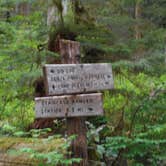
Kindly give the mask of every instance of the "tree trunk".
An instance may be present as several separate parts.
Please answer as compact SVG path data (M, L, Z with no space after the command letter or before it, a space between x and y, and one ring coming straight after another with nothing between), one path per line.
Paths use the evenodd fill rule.
M51 5L48 7L47 14L47 26L49 26L49 27L57 22L58 22L57 11L56 7Z
M52 2L53 3L48 4L49 6L48 5L47 18L47 24L49 27L53 25L59 25L61 21L62 24L64 24L64 15L65 17L68 13L69 12L69 8L70 0L62 0L60 5L62 5L61 9L62 8L61 10L58 6L58 5Z
M67 118L67 133L69 136L72 135L76 135L77 137L73 142L71 147L72 155L71 157L77 158L81 158L83 159L80 164L73 163L72 165L75 166L87 166L88 164L88 155L87 150L86 131L86 126L85 122L86 118L80 117L76 117L78 118ZM77 42L66 40L60 40L60 52L62 59L62 63L69 64L76 63L76 64L80 62L80 44Z
M140 24L141 12L141 2L138 0L136 1L135 10L135 18L136 22L135 29L135 39L140 39L142 35L141 32Z
M30 4L27 2L23 2L21 3L17 3L15 8L16 14L25 15L23 16L29 15L30 11Z

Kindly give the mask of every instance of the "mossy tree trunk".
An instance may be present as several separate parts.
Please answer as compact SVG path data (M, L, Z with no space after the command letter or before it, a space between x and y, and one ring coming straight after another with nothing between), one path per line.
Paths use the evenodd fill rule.
M135 39L140 39L142 35L141 33L141 29L140 22L142 10L141 5L141 0L137 0L135 6L135 18L136 22L135 27Z

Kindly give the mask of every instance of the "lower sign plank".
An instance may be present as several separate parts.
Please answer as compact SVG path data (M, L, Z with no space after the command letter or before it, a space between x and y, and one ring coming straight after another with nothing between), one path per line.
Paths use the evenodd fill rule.
M43 97L39 98L35 98L35 102L36 118L42 118L69 117L91 116L103 115L103 111L102 104L103 106L102 99L102 94L100 93L95 93L91 94L73 95L59 96Z

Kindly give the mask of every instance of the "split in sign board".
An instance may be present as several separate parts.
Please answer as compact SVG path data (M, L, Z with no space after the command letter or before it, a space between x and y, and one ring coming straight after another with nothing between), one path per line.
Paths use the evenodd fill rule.
M113 82L112 69L111 64L101 63L99 64L57 64L45 65L44 70L45 78L46 90L48 95L59 95L68 94L81 93L92 92L100 90L113 89Z
M65 117L73 117L88 116L92 116L103 115L102 100L102 94L100 93L95 93L91 94L74 95L58 96L53 96L47 97L35 98L35 103L36 103L35 107L36 113L36 118L53 118L58 117L56 118Z

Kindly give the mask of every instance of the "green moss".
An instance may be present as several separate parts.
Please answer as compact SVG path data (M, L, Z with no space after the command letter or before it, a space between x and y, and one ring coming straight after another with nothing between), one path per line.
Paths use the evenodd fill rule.
M6 137L2 137L1 139L0 137L0 162L5 163L14 163L18 165L22 165L30 163L34 165L37 165L38 161L35 159L33 157L33 159L26 153L20 152L19 153L20 149L27 148L29 148L42 153L47 153L54 150L58 150L56 151L63 154L63 151L65 154L63 147L62 149L64 143L64 139L60 138L51 139L51 140L46 139L28 138L21 138L9 137L11 138Z

